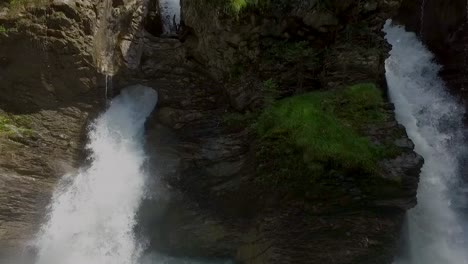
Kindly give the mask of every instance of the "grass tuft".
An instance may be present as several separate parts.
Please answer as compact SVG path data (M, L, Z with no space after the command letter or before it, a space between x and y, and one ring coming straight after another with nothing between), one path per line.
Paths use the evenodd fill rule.
M49 0L7 0L6 3L0 4L0 6L4 6L8 8L9 9L8 14L10 16L15 16L29 8L39 7L47 5L49 2Z
M360 135L359 130L369 124L385 121L387 117L382 110L384 102L381 91L373 84L360 84L338 91L313 92L292 97L279 101L264 111L259 117L255 126L256 131L260 139L260 148L256 155L261 165L259 175L261 181L271 181L275 184L294 185L293 189L298 190L322 179L332 172L373 174L377 172L377 164L383 153L380 147L371 143L369 139Z
M28 117L19 115L8 115L0 112L0 137L5 136L7 137L19 135L22 136L29 136L33 134L33 131L30 129L31 121Z
M269 7L271 4L271 0L228 0L228 4L226 9L227 13L235 14L237 15L243 11L249 8L253 8L258 10L262 10Z

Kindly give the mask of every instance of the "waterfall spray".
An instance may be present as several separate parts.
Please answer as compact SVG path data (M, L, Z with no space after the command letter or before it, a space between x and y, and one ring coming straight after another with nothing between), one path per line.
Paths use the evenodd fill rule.
M91 128L90 137L90 142L87 147L92 153L90 166L81 170L75 175L67 175L61 181L53 196L48 221L42 228L35 242L37 250L37 264L136 264L143 248L138 242L133 233L133 229L136 223L136 214L145 192L145 182L146 174L144 168L145 156L143 145L143 131L145 120L155 106L158 94L152 89L141 86L135 86L124 90L112 101L107 111L98 118Z

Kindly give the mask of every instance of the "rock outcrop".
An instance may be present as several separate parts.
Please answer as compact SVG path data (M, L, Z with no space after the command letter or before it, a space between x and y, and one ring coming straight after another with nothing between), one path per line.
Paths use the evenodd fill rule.
M2 27L0 34L0 122L5 126L0 129L0 181L4 187L0 192L2 201L0 207L0 246L1 250L14 247L32 237L40 224L44 221L45 211L53 189L59 177L72 171L82 164L86 155L85 148L88 123L105 107L106 97L103 75L117 70L120 64L131 66L139 63L137 54L139 49L138 37L141 32L145 9L142 1L65 1L57 0L46 4L12 8L4 7L0 14L0 23Z
M58 3L14 16L5 10L1 15L0 22L5 30L0 35L0 118L7 123L7 129L0 129L0 181L3 187L0 192L0 247L2 251L14 247L32 237L38 226L44 220L44 213L54 186L61 175L77 167L83 156L83 150L89 118L98 110L97 103L103 97L98 94L96 89L98 77L93 61L92 50L93 29L92 20L77 8ZM80 6L84 10L88 10L88 6Z
M157 221L148 216L152 243L152 247L168 254L197 257L232 258L244 263L391 263L405 210L415 205L415 197L422 159L413 152L413 145L407 138L404 130L393 118L380 126L366 129L365 134L377 143L390 142L399 149L398 156L382 161L383 176L401 183L399 190L393 189L392 197L378 198L374 196L361 197L365 193L354 180L337 179L335 191L345 190L344 194L325 196L313 201L296 199L266 190L256 183L255 140L245 125L233 129L226 126L226 115L237 112L243 114L262 110L265 101L264 82L272 78L281 86L280 97L318 89L335 89L360 82L375 82L385 87L384 64L389 48L382 37L381 26L398 9L400 1L377 1L365 4L335 1L326 9L321 9L315 3L302 1L291 3L295 8L279 5L262 11L252 8L233 16L225 12L225 7L202 1L184 1L181 40L160 38L147 33L145 37L141 68L121 72L118 83L139 82L157 88L161 95L160 108L150 131L150 147L157 146L158 154L153 154L154 160L160 160L158 167L163 178L182 193L157 211ZM296 62L295 57L281 58L281 51L289 52L288 47L274 45L291 42L301 57L314 58L314 64L287 68ZM170 143L165 142L159 133L161 126L165 128L172 139ZM310 56L309 47L317 51L316 57ZM393 117L393 109L389 105L386 111ZM267 62L269 58L275 60L272 65Z

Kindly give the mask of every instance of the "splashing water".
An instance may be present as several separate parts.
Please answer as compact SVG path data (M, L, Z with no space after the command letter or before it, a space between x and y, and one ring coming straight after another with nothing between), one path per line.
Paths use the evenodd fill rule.
M424 157L425 163L422 169L418 194L418 205L407 213L407 222L408 228L406 253L396 262L400 264L468 264L468 257L467 244L465 243L467 222L460 217L453 204L463 202L453 195L454 191L460 184L460 158L466 150L464 148L464 129L463 122L464 110L446 90L444 83L437 75L441 67L433 62L434 57L418 39L415 34L407 32L401 27L392 25L391 21L387 21L384 30L387 40L393 47L389 57L386 62L386 73L391 99L395 105L397 118L399 122L405 126L409 136L415 144L415 150Z
M54 194L48 222L44 225L35 242L37 250L37 264L135 264L140 256L142 248L136 240L133 233L136 219L136 213L145 192L145 172L143 168L145 160L145 154L143 148L143 131L145 120L155 107L157 99L157 93L152 89L141 86L134 86L124 90L111 103L109 109L96 120L90 131L90 142L87 147L91 152L91 165L77 174L65 176Z

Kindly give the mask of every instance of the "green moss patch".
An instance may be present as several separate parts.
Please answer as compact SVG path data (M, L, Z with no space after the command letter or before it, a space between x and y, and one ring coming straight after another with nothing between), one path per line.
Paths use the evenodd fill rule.
M260 10L266 8L271 4L272 0L193 0L195 5L199 5L201 7L206 8L218 8L226 14L231 15L237 15L241 12L250 8ZM201 13L203 10L200 8Z
M10 17L15 17L20 13L24 11L29 8L35 8L45 6L49 4L49 0L7 0L6 2L2 3L0 3L0 7L7 7L8 11L7 15Z
M336 174L346 175L353 174L359 174L371 175L377 173L377 163L385 154L381 147L373 144L359 132L365 126L385 121L388 117L383 110L384 102L381 91L373 84L361 84L337 91L313 92L288 98L280 101L265 110L259 117L255 126L259 141L259 149L256 154L261 165L259 169L259 180L277 185L286 185L297 190L310 190L312 185Z
M35 6L47 4L49 2L46 0L7 0L5 4L12 8L22 8L31 6Z
M21 136L30 136L33 132L30 127L31 125L31 121L28 116L16 115L11 115L3 113L0 113L0 137Z
M242 11L249 8L262 9L264 9L270 6L272 0L228 0L226 12L227 11L231 13L238 14Z

